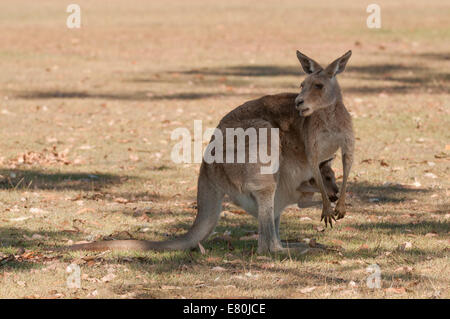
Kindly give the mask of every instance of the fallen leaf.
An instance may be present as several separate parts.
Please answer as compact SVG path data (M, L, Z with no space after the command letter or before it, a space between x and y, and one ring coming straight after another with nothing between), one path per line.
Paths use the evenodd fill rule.
M426 234L425 233L425 237L435 237L439 235L435 232L431 232Z
M176 286L162 285L160 288L164 290L174 290L181 289L181 287Z
M84 208L79 210L74 214L81 214L85 213L90 212L94 213L96 211L92 208Z
M13 222L17 222L26 220L31 218L33 217L29 216L27 217L21 217L8 219L8 221Z
M130 201L126 199L121 197L116 197L118 198L114 198L114 202L118 203L125 204L129 202Z
M410 242L406 242L402 244L401 243L398 247L398 250L403 251L404 251L408 250L412 248L412 243Z
M438 159L443 159L449 157L449 155L443 152L436 154L433 156Z
M30 208L30 213L37 215L43 215L48 214L48 212L39 208Z
M404 266L402 267L397 268L393 271L397 272L401 272L410 273L413 271L413 267L409 266Z
M139 156L138 156L134 154L130 154L129 157L130 160L134 162L138 162L140 160Z
M435 174L431 173L425 173L424 175L425 177L434 179L438 178Z
M241 215L245 214L247 213L243 210L233 210L229 212L232 212L230 213Z
M31 239L36 240L44 239L45 237L39 234L33 234L31 238Z
M403 287L396 288L392 287L389 287L391 288L387 288L383 290L387 293L403 294L406 293L406 289Z
M252 234L254 235L243 236L238 239L244 241L251 240L258 240L259 236L258 234Z
M299 290L301 292L299 293L306 294L311 293L313 291L318 287L314 286L311 286L313 287L309 287L303 288Z
M271 269L275 268L275 263L263 263L262 265L261 263L261 268L264 269Z
M332 243L337 245L339 246L343 246L344 244L344 242L342 240L334 239L330 241L332 242Z
M316 226L314 229L318 232L324 232L325 230L326 229L322 226Z
M362 244L359 248L359 250L369 250L369 246L366 244Z
M101 278L101 282L102 281L106 283L112 281L116 276L116 275L112 273L108 273L108 274Z
M380 165L384 167L388 167L390 165L383 159L381 160L380 161Z
M13 254L9 254L11 255L5 256L0 255L0 266L6 264L8 262L13 261L15 260L15 256Z

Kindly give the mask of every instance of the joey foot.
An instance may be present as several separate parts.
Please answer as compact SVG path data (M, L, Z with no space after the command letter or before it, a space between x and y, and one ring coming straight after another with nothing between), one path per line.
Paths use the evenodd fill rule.
M332 220L336 221L335 217L334 216L334 211L330 208L332 207L325 208L327 207L323 207L321 218L321 222L323 219L325 223L325 227L327 227L329 222L329 224L331 228L333 227L332 222Z

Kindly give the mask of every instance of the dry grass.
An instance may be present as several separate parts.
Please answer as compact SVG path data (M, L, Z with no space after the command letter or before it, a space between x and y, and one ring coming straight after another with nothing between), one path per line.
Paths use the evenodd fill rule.
M19 1L1 4L0 93L0 298L34 297L171 298L187 297L354 298L419 298L449 297L449 104L449 5L441 1L420 2L381 1L382 30L367 29L365 5L343 0L338 8L321 1L303 5L298 1L273 2L145 1L78 1L82 9L82 29L70 30L65 27L65 7L58 1ZM273 257L255 255L256 241L243 241L238 238L257 230L256 220L249 216L231 213L235 209L227 203L214 239L205 243L206 255L199 252L92 254L57 254L48 250L71 242L109 237L159 240L187 231L195 215L196 180L199 164L177 165L170 161L171 131L180 125L192 129L194 119L202 119L204 126L214 127L222 116L245 101L266 94L298 90L302 75L294 53L297 48L324 64L352 48L353 54L347 71L340 78L347 107L352 112L357 138L356 159L351 178L348 214L333 230L318 232L320 209L288 209L281 220L282 239L296 240L313 239L337 250ZM66 266L74 262L81 266L82 289L69 289L66 285ZM382 289L366 288L367 266L376 263L381 267ZM223 232L231 232L231 241L222 239ZM407 242L413 246L404 250L397 248ZM339 162L334 168L341 173Z

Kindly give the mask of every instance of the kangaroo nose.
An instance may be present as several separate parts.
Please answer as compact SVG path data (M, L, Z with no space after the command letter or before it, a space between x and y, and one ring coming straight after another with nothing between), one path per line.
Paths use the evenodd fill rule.
M338 200L338 196L335 194L331 195L330 194L329 198L331 202L336 202Z
M297 109L298 110L300 106L304 103L304 100L301 98L297 98L295 101L295 105Z

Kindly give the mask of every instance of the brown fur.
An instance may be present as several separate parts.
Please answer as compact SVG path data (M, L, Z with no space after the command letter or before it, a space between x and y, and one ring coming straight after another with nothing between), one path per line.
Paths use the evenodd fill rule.
M314 178L313 178L308 181L301 183L297 190L299 193L299 198L297 204L299 208L306 208L321 204L321 201L313 201L312 199L315 192L320 192ZM321 173L325 186L330 201L334 202L338 200L338 195L339 189L336 182L335 174L331 167L331 163L332 159L327 161L320 164L320 169Z
M351 118L342 101L341 90L335 76L344 71L351 54L351 50L323 69L318 63L298 51L297 56L304 70L308 75L302 85L302 90L295 100L296 108L302 116L306 116L309 120L305 129L305 142L308 159L314 172L314 176L321 191L323 203L322 219L331 226L335 215L339 219L345 217L345 204L347 180L353 162L354 138ZM335 152L341 147L343 168L343 181L340 198L333 213L321 176L318 165L323 157Z
M198 214L191 229L184 236L168 241L160 242L138 241L117 241L101 242L70 246L71 250L85 249L90 250L122 249L137 250L168 250L193 248L202 240L208 237L218 222L223 197L226 193L232 200L258 219L259 238L258 243L258 252L272 252L284 250L279 237L279 224L282 211L288 205L297 203L299 196L297 189L302 182L314 179L322 195L323 206L322 217L328 225L335 216L342 218L345 213L345 194L347 180L353 156L353 135L351 118L342 101L340 89L334 76L342 70L349 56L348 54L337 60L324 70L314 61L298 52L299 59L308 76L300 94L288 93L266 96L247 102L228 113L219 123L218 128L225 135L226 128L279 128L279 170L272 174L261 174L260 168L265 165L259 159L257 163L210 163L202 162L199 175L197 196ZM332 210L325 184L321 175L320 164L334 155L339 147L342 151L344 178L340 196L334 213ZM315 81L321 81L325 89L320 92L313 90Z

